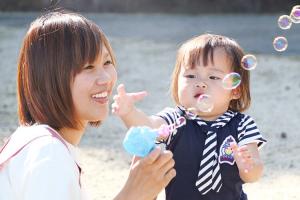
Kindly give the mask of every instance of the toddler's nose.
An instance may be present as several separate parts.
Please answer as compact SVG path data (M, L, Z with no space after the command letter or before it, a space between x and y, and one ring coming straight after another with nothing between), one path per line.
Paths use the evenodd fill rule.
M207 86L204 82L200 82L196 84L196 87L199 88L206 89L207 87Z

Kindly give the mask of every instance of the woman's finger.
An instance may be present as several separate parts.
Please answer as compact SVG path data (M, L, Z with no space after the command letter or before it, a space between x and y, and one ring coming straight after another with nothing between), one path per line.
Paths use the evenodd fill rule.
M176 170L173 168L167 172L164 177L164 187L167 186L170 181L176 176Z
M161 152L161 148L158 146L157 145L154 149L154 150L151 151L150 154L141 160L141 164L145 165L143 164L145 164L149 165L154 163L159 157Z
M169 160L160 167L158 171L164 176L165 174L173 168L174 168L175 162L173 159L171 159Z
M160 169L164 166L171 160L172 160L173 155L171 151L163 151L160 155L158 159L155 162L153 166L153 169L154 167L156 171L156 169Z

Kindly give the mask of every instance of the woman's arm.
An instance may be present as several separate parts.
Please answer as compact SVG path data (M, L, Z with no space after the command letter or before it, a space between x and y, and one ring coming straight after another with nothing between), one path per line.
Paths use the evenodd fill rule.
M131 200L135 199L144 200L151 200L156 199L156 197L163 188L175 177L176 173L174 166L174 161L172 158L172 152L168 151L161 152L160 147L156 147L146 158L140 159L135 157L130 168L130 172L127 181L122 189L118 195L113 200Z

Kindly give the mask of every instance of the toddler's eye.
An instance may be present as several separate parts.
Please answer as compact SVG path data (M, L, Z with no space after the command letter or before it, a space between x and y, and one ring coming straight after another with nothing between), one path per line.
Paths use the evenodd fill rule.
M209 79L214 80L219 80L222 79L216 76L210 76Z
M196 78L196 76L194 75L185 75L186 78Z
M88 65L83 68L85 70L93 69L95 67L92 65Z
M107 60L104 64L104 65L108 65L112 64L112 61L111 60Z

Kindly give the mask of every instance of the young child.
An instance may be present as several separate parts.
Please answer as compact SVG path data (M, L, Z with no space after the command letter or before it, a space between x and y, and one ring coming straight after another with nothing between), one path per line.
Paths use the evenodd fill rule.
M135 102L141 100L147 92L126 93L124 84L118 87L118 94L114 96L113 113L119 115L127 127L145 125L153 128L157 128L165 124L172 124L181 116L186 117L186 124L170 134L167 138L163 138L166 148L173 151L177 175L166 188L166 200L181 200L185 199L194 200L243 200L248 199L241 186L246 182L253 182L259 179L262 174L263 166L258 150L266 141L261 135L254 121L250 116L240 113L248 108L250 104L249 72L241 67L241 60L244 54L240 46L233 40L220 35L204 34L186 41L178 50L176 63L173 73L171 86L172 96L176 104L176 108L167 108L156 115L148 116L134 106ZM222 79L231 72L239 73L242 81L240 85L234 89L229 90L222 87ZM204 94L212 96L213 109L209 112L197 109L198 98Z
M18 112L20 127L11 135L10 139L0 150L0 200L82 200L87 198L80 181L81 169L78 163L77 148L86 127L90 124L96 126L107 118L109 111L109 99L117 78L114 53L108 40L100 28L93 22L79 14L61 11L46 13L32 22L24 38L18 62L17 88L18 104ZM132 165L126 182L114 199L130 200L135 199L145 200L154 198L176 174L173 165L172 153L168 151L161 152L158 147L146 157L140 160L135 159Z

